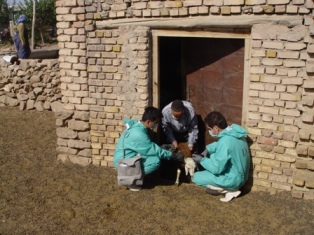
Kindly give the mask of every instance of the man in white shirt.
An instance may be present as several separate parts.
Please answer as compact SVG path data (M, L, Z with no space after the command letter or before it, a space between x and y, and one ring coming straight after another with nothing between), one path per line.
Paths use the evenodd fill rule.
M176 149L178 146L178 142L187 142L191 152L193 150L197 140L198 136L198 129L197 118L193 107L191 103L187 101L175 100L163 108L162 113L163 116L162 121L162 128L166 136L168 143L172 144Z

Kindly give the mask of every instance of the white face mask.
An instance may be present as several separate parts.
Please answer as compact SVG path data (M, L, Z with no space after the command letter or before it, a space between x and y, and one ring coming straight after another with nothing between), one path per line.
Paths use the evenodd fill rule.
M210 130L208 131L210 136L214 138L218 138L218 135L213 134L212 130Z
M156 123L149 129L153 130L158 127L158 123Z

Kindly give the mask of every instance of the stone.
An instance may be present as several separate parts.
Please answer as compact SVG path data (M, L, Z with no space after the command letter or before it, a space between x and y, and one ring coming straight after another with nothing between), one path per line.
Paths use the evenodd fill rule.
M61 112L63 109L62 103L59 101L54 101L56 102L52 102L51 105L51 110L56 113L57 112Z
M43 106L43 102L41 101L36 101L34 105L34 108L38 111L43 111L44 110Z

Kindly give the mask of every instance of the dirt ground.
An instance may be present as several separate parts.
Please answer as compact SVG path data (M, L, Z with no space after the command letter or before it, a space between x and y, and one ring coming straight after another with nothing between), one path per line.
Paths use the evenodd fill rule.
M289 192L280 193L275 195L261 192L248 192L228 203L223 203L219 201L220 196L213 196L205 193L205 189L192 184L184 183L178 188L169 180L152 179L146 180L143 191L133 192L117 185L115 169L94 166L84 167L69 163L65 164L57 161L55 148L56 144L55 124L54 113L47 111L42 112L34 111L21 111L17 108L7 107L0 107L0 235L23 234L85 234L216 234L296 234L309 235L314 233L314 202L294 199Z

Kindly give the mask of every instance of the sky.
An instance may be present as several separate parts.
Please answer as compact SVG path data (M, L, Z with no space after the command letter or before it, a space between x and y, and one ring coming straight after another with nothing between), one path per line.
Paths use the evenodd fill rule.
M12 5L14 0L7 0L7 2L9 6ZM18 2L24 3L24 0L15 0L16 4L20 3Z

